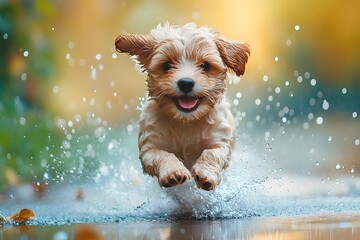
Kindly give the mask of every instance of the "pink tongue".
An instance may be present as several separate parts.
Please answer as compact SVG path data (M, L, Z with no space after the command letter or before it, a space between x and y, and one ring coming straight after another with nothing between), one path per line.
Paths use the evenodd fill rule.
M198 99L190 97L182 97L184 98L179 98L179 104L182 108L186 109L190 109L196 106L196 105L198 101Z

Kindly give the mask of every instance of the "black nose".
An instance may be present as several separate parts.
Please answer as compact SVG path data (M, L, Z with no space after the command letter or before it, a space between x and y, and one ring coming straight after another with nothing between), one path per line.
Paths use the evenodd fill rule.
M195 84L195 82L190 78L183 78L179 80L178 83L177 83L180 90L185 93L190 93L192 90Z

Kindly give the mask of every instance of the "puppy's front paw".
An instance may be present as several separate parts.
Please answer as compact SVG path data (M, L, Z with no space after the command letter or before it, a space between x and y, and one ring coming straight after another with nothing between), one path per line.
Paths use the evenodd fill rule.
M209 168L208 167L198 163L193 166L192 171L192 175L194 178L198 188L201 188L207 191L214 190L216 186L220 183L221 179L221 173L217 170Z
M180 166L182 167L168 169L166 170L161 172L159 178L159 185L166 188L182 184L190 179L191 179L191 175L188 169L187 170L184 166Z

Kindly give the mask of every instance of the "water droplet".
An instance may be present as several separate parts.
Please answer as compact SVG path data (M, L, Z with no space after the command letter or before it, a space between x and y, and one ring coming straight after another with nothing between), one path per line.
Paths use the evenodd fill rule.
M357 112L353 112L352 115L353 118L356 118L357 116Z
M268 75L264 75L263 77L263 81L266 82L269 80Z
M26 119L24 117L20 117L20 120L19 121L20 125L25 126L26 124Z
M266 147L269 147L271 145L268 143L266 143Z
M298 83L301 83L303 81L303 77L302 76L298 76L297 79Z
M346 88L342 88L342 93L345 94L347 93L347 89Z
M69 41L68 44L68 48L73 49L75 47L75 43L73 41Z
M96 100L93 96L93 98L91 98L89 103L90 103L91 106L94 106L96 102Z
M109 173L108 167L106 165L102 165L99 170L100 174L103 176L107 176Z
M54 27L51 28L53 32L55 29Z
M73 127L74 125L73 121L69 120L67 124L69 128L70 127Z
M112 107L112 105L110 101L106 101L106 105L108 108L109 109L113 108Z
M113 59L116 59L117 58L117 54L115 53L113 53L112 56Z
M332 136L328 136L328 140L329 142L332 141Z
M285 42L285 43L287 46L291 46L292 42L290 39L287 39Z
M316 85L316 79L311 79L310 82L311 85L314 86Z
M69 60L71 56L70 53L67 53L66 55L66 59Z
M269 152L273 151L272 150L272 148L269 148Z
M295 31L299 31L300 30L300 26L299 25L295 25L294 27Z
M280 93L281 90L280 87L276 87L275 89L275 93L278 93L276 94Z
M134 128L133 127L132 125L128 125L127 127L127 131L130 132L132 132Z
M308 122L305 122L303 125L304 130L305 129L309 129L310 126Z
M323 102L322 106L324 110L328 110L329 108L329 103L325 100L323 100Z
M360 145L360 140L358 139L355 140L355 145L358 146Z
M316 104L316 100L314 98L310 98L309 103L312 107L313 106Z
M27 74L26 73L22 73L21 78L22 81L26 81L27 77Z
M323 93L320 91L318 91L317 94L318 98L322 98L323 97Z
M256 99L255 102L256 105L260 105L261 104L261 100L260 99Z
M339 163L337 163L335 167L337 171L338 170L341 168L341 164Z
M316 119L316 123L319 125L321 125L323 122L323 118L321 117L317 117Z
M71 146L70 142L69 142L65 140L64 140L62 144L65 149L70 149Z
M308 119L311 120L312 120L314 116L313 113L309 113L308 115Z
M276 62L280 59L276 56L275 58L274 58L275 63Z
M317 166L321 165L320 164L318 161L314 164Z
M59 93L59 86L55 85L53 88L53 93L55 94Z
M99 53L97 53L95 57L97 59L95 60L100 60L102 57L103 56Z
M355 168L353 166L350 171L352 173L354 173L355 172Z
M6 33L4 33L3 38L5 40L9 39L8 38L8 34Z
M285 86L289 86L290 82L289 84L289 81L286 81L285 84Z
M95 68L92 66L90 66L91 71L90 69L91 72L91 79L93 80L97 80L97 72L96 68Z
M23 54L24 57L28 57L29 56L29 52L28 51L24 51Z
M242 93L241 92L237 92L236 94L236 98L241 98L242 97Z

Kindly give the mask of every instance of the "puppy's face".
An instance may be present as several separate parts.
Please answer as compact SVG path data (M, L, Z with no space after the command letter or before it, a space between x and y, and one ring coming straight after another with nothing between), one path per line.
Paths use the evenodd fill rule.
M222 99L226 86L224 81L226 77L226 72L228 68L232 69L237 75L242 75L250 52L247 44L229 41L219 37L214 31L204 27L200 28L196 28L194 24L188 24L182 27L174 27L167 24L164 26L159 26L151 31L149 35L133 35L127 34L119 36L116 40L116 49L121 52L125 52L137 57L137 60L148 73L148 77L147 84L150 97L156 101L163 112L169 115L173 118L185 121L190 121L199 119L208 114L215 105Z

